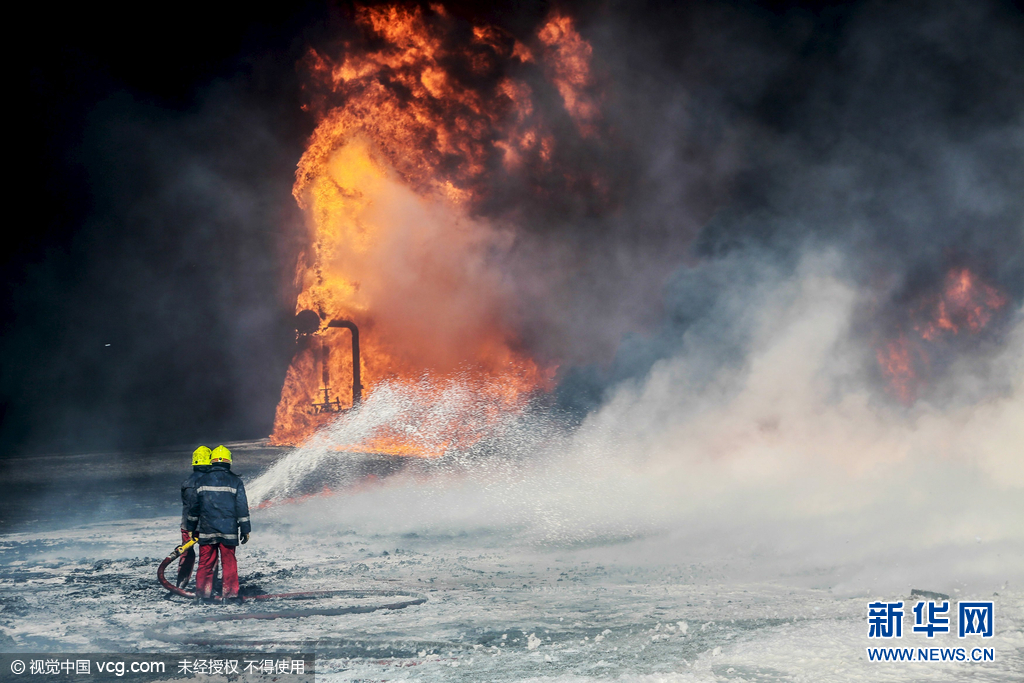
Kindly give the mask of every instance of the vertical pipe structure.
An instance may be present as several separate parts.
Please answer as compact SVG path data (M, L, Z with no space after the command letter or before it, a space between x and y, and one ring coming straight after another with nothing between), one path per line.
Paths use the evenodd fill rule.
M353 383L352 387L353 403L353 408L361 403L362 397L361 370L360 366L359 343L359 334L357 326L351 321L338 319L329 322L327 327L345 328L351 332L352 352L352 369ZM324 377L326 378L327 369L325 364Z
M321 337L322 367L322 374L323 390L324 394L323 398L324 410L330 410L329 385L329 349L325 338Z

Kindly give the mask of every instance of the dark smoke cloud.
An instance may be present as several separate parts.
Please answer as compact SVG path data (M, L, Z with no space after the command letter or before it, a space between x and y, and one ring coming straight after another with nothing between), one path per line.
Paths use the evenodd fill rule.
M865 339L883 318L897 319L920 292L935 288L950 265L967 264L1018 302L1024 294L1022 187L1024 28L1018 6L1004 2L807 4L699 2L566 5L594 52L594 76L604 90L602 136L588 141L561 125L565 164L600 175L614 191L610 206L571 195L558 202L537 202L531 188L506 181L479 210L490 220L515 222L518 238L506 267L520 302L513 321L531 351L562 363L561 402L581 412L598 405L610 385L642 377L680 344L679 338L758 279L791 271L809 246L842 252L849 276L879 302L863 314ZM291 273L299 218L290 194L293 170L313 123L299 110L303 99L295 66L307 47L353 36L350 8L330 11L315 4L239 19L226 13L190 30L191 21L128 34L77 32L76 15L64 18L65 49L31 71L27 90L39 105L24 128L42 142L28 154L27 203L41 231L17 237L4 263L3 451L61 447L76 449L195 439L262 436L269 431L280 384L291 353ZM515 36L532 36L551 10L548 3L453 4L453 14L501 25ZM720 361L736 357L742 344L742 326L721 335Z
M716 160L728 195L688 247L690 263L674 273L664 289L663 323L625 341L611 365L595 365L568 371L559 392L562 403L577 409L597 406L607 387L629 378L643 378L656 361L674 353L687 329L707 316L729 292L744 291L748 275L769 266L791 272L806 249L838 249L850 271L846 276L871 295L872 305L861 312L860 336L869 343L898 329L923 294L937 291L951 266L967 267L1011 296L1013 310L1024 295L1024 92L1024 21L1018 8L1004 3L868 3L813 11L797 6L777 13L703 3L684 10L660 10L625 21L616 18L607 23L608 45L628 46L616 83L646 84L632 111L636 127L666 141L674 141L649 113L673 91L683 104L678 121L685 140L702 132L688 113L697 110L721 141L707 159ZM688 236L687 201L658 216ZM652 186L684 188L686 174L672 168ZM637 35L656 36L646 47L632 49ZM662 148L662 154L679 153L677 141ZM635 62L638 54L652 67L645 71ZM723 333L723 350L732 346L730 333ZM866 369L875 361L866 353Z
M129 30L106 14L116 10L91 8L47 18L54 46L29 65L24 85L31 105L20 128L27 146L17 160L26 169L17 202L26 216L5 246L2 354L5 366L0 386L3 456L39 451L112 449L219 439L251 438L267 434L291 349L292 275L298 217L290 193L293 169L309 125L299 108L299 86L293 67L307 19L317 28L309 8L292 8L285 16L257 9L241 19L232 12L210 11L198 24L176 16L141 30Z
M911 3L898 6L867 5L849 13L816 66L799 55L751 110L749 157L728 211L701 235L704 254L744 239L791 246L811 233L823 240L840 242L859 254L889 260L905 270L941 263L954 251L972 255L1006 285L1020 287L1021 217L1021 134L1024 75L1017 66L1024 55L1024 23L1019 11L987 3L944 3L942 7Z
M84 181L90 189L91 214L60 252L26 268L26 280L11 295L18 327L4 338L5 358L18 359L4 384L23 383L13 410L31 439L44 447L67 446L79 448L137 445L202 434L218 439L267 427L286 363L279 359L289 344L288 255L282 227L294 222L288 168L294 151L280 139L281 122L268 112L241 103L231 84L211 90L195 110L178 116L118 95L94 108L80 153L89 161Z

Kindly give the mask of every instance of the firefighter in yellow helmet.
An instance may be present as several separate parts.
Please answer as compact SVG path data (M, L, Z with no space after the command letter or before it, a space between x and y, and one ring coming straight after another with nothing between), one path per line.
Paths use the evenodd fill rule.
M189 511L196 494L196 486L199 479L210 470L211 454L211 449L206 446L200 446L192 453L192 461L193 471L187 479L181 484L181 498L183 507L181 523L181 536L183 544L190 540L190 532L188 531ZM187 584L191 576L195 561L196 553L193 545L180 557L176 585L181 588Z
M200 547L198 571L196 577L196 593L199 598L209 599L212 595L213 577L219 554L222 570L224 601L239 598L239 585L235 552L238 545L247 543L251 528L246 493L241 479L230 471L232 453L222 445L212 450L210 470L198 481L195 495L188 517L188 531L196 533Z

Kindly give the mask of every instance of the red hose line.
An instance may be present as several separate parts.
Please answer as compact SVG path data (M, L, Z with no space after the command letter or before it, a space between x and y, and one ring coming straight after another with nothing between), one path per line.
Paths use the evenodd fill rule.
M164 571L169 564L180 556L180 546L162 561L157 572L157 576L159 581L168 591L186 598L196 598L195 593L183 590L168 581L165 577Z

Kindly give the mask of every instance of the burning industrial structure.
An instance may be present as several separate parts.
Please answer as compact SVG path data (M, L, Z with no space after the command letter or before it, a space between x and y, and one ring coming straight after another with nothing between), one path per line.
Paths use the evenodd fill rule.
M298 166L293 193L305 217L308 239L297 266L297 346L277 408L272 441L278 444L298 444L382 385L413 387L426 402L456 379L478 397L474 416L452 414L433 439L418 438L414 427L384 427L358 443L336 445L343 450L433 456L477 441L501 416L518 412L535 396L555 388L557 371L571 353L551 348L524 331L537 321L524 314L524 273L514 265L537 218L528 204L586 225L587 217L620 222L623 205L642 216L656 199L615 178L614 168L629 162L621 105L616 124L606 112L609 94L593 48L570 15L555 9L526 34L516 35L501 27L455 16L442 7L382 4L357 7L352 18L361 35L324 47L310 49L304 60L306 106L318 122ZM876 303L868 305L874 362L890 396L911 406L970 344L959 340L1000 334L996 321L1009 300L995 275L958 265L895 288L860 278ZM711 257L707 244L764 240L781 244L770 222L745 236L747 219L735 225L718 215L696 241L685 216L675 215L660 242L657 231L627 235L615 248L619 262L629 262L628 243L646 244L616 298L621 307L648 310L681 258L696 262ZM697 144L688 153L706 181L690 222L711 216L724 186L737 193L750 169L728 169L732 142L716 141L715 153L701 160ZM816 232L834 236L852 254L871 248L889 250L883 224L844 233L824 223ZM819 198L768 198L770 202L815 206L843 188L826 187ZM902 279L913 263L890 263L882 280ZM571 271L583 258L556 260L556 270ZM644 291L649 301L637 306L629 287ZM599 237L567 243L583 249L601 241ZM628 325L612 335L611 348L617 347ZM535 253L567 251L548 243ZM678 311L676 318L686 321L694 312ZM847 241L863 233L861 247ZM715 128L703 123L709 140Z
M493 197L495 186L512 178L539 183L554 176L567 191L583 180L557 168L556 141L527 80L546 78L582 138L596 134L600 115L590 76L591 49L564 14L553 13L527 46L497 27L459 22L438 5L428 10L393 5L360 8L355 19L370 39L370 47L345 45L338 56L311 51L307 59L311 96L309 105L320 121L299 164L294 195L307 216L311 248L300 257L297 329L301 341L285 382L272 439L278 443L300 442L334 413L358 403L364 384L369 392L382 382L440 381L455 376L472 385L495 414L520 409L533 392L551 389L556 362L536 359L522 347L511 318L515 304L502 278L501 261L514 239L509 230L479 217L476 211ZM445 444L429 448L392 433L352 447L370 451L437 456ZM332 352L338 325L351 329L353 355ZM332 389L329 383L352 388L352 403ZM455 419L450 426L453 435L470 428Z

